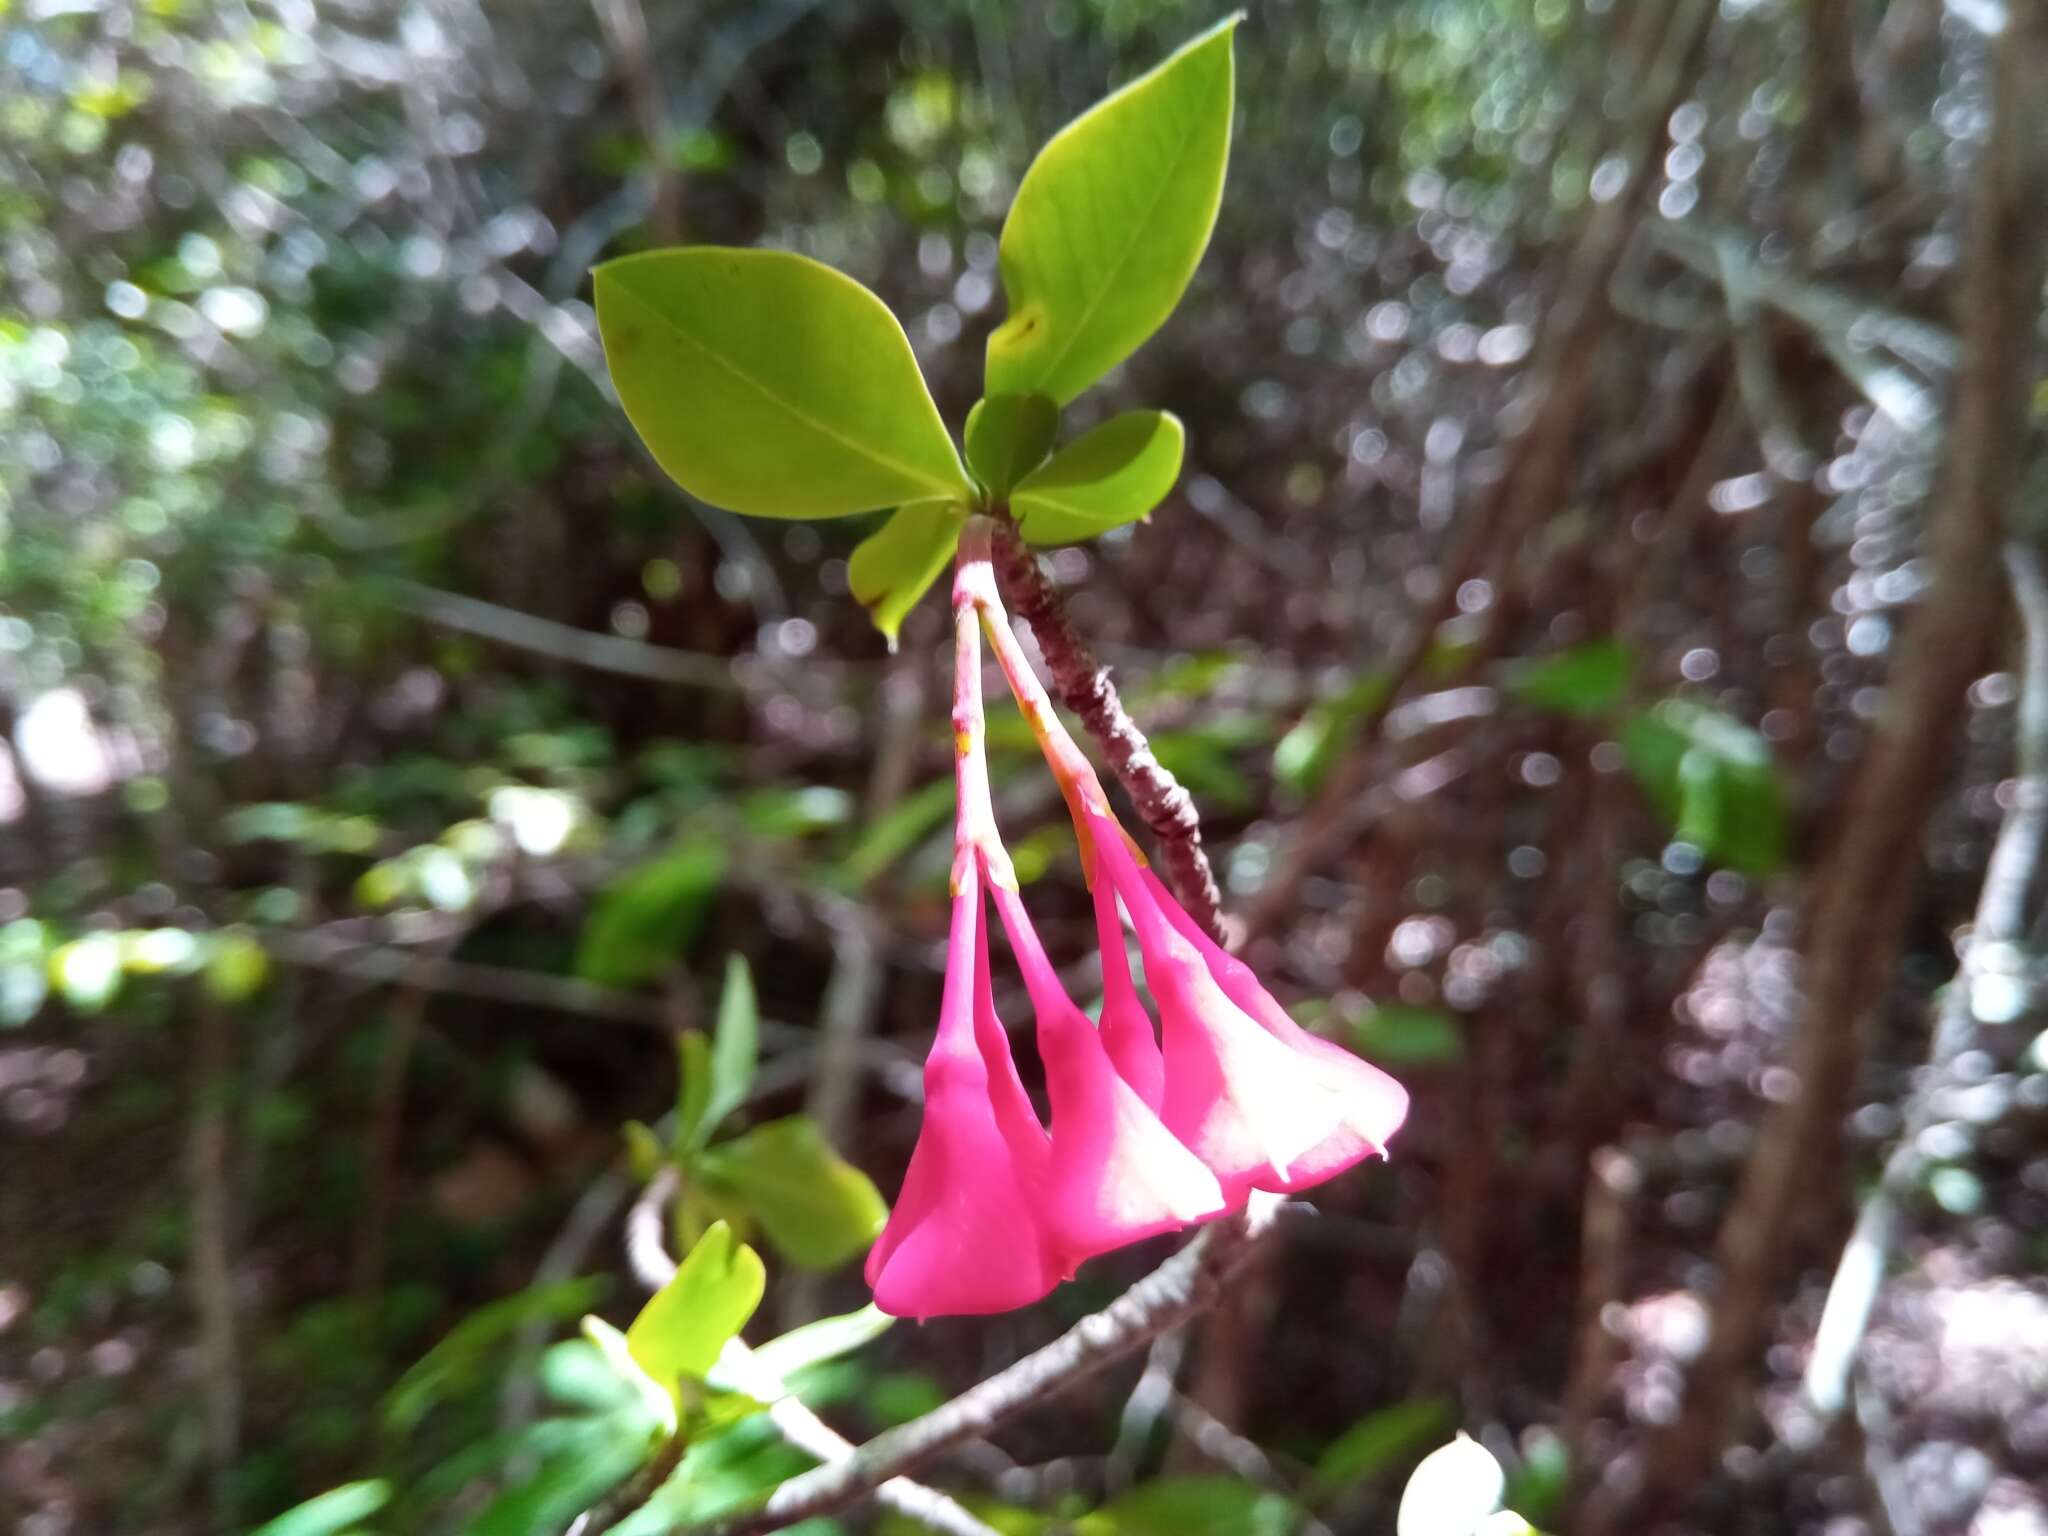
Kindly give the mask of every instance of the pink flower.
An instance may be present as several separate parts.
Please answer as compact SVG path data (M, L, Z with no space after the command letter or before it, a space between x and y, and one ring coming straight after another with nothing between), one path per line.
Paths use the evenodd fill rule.
M924 1068L925 1110L920 1134L890 1220L868 1256L864 1273L881 1311L922 1320L936 1315L983 1314L1009 1310L1043 1298L1064 1275L1042 1212L1042 1171L1037 1179L999 1123L982 1041L976 1037L977 1002L985 974L975 962L984 918L979 860L966 858L954 900L946 977L937 1036Z
M1176 1139L1134 1086L1119 1074L1100 1034L1069 998L1041 947L1018 895L997 885L991 893L1031 995L1051 1109L1051 1154L1045 1211L1055 1242L1071 1269L1089 1257L1219 1214L1227 1208L1216 1178L1188 1148Z
M1115 892L1109 881L1098 877L1094 883L1093 898L1102 963L1104 994L1099 1021L1102 1040L1120 1075L1136 1090L1147 1106L1157 1112L1164 1102L1164 1063L1152 1020L1138 994L1132 978Z
M1196 950L1225 995L1275 1037L1301 1055L1320 1082L1341 1097L1345 1110L1336 1131L1296 1161L1292 1184L1258 1187L1298 1189L1320 1182L1372 1155L1385 1156L1387 1143L1405 1120L1409 1102L1407 1091L1389 1075L1338 1044L1297 1025L1258 980L1249 966L1214 943L1173 899L1155 873L1147 869L1140 874L1156 908Z
M963 540L955 585L957 814L953 914L938 1031L925 1068L925 1120L896 1206L865 1270L882 1311L910 1317L1001 1311L1039 1299L1088 1257L1209 1218L1242 1203L1251 1190L1298 1191L1383 1150L1406 1113L1406 1092L1379 1070L1295 1025L1247 967L1209 939L1153 875L1112 814L1092 769L1060 724L1004 618L988 562L986 526L972 521ZM1022 712L1032 725L1074 819L1101 945L1104 997L1098 1026L1067 995L1031 924L995 824L985 758L979 633L984 622ZM1050 1109L1049 1132L1023 1086L993 996L986 903L993 900L1030 998ZM1159 1033L1131 974L1120 913L1129 913L1160 1022Z

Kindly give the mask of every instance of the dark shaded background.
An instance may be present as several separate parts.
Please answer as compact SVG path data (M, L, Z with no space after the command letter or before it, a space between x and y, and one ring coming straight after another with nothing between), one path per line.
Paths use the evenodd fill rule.
M2048 69L2032 0L1267 0L1240 30L1238 136L1217 237L1180 312L1068 425L1141 401L1187 421L1187 473L1153 521L1050 563L1165 761L1193 788L1248 952L1282 997L1404 1078L1416 1103L1393 1159L1325 1189L1188 1350L1161 1425L1110 1455L1135 1365L933 1471L935 1482L1065 1514L1134 1479L1201 1468L1310 1498L1330 1531L1382 1531L1412 1461L1462 1426L1510 1466L1520 1510L1552 1530L2048 1533L2048 1071L2025 847L2014 922L1945 994L2000 825L2037 805L2014 754L2027 670L1997 545L2039 533L2040 105L2017 96L1979 240L1970 198L1993 126L1990 34L2037 99ZM901 317L950 422L977 396L1002 211L1033 149L1073 113L1212 19L1181 3L942 4L19 1L0 9L0 527L0 1138L0 1519L21 1535L232 1530L370 1470L447 1484L379 1528L457 1528L463 1448L532 1410L533 1337L504 1343L409 1436L379 1434L379 1399L454 1322L541 1279L613 1273L606 1313L629 1317L617 1127L673 1102L672 1028L701 1019L731 951L751 960L771 1026L756 1115L809 1107L887 1191L901 1172L939 983L948 809L939 604L914 614L892 659L846 594L846 556L869 524L759 524L693 505L641 455L607 391L587 290L593 260L678 239L792 246L868 282ZM832 1413L856 1437L979 1378L1142 1273L1154 1249L1118 1256L1016 1317L896 1329L841 1382ZM1901 1235L1845 1412L1818 1413L1798 1387L1854 1205L1906 1128ZM997 764L1006 827L1054 949L1088 995L1089 915L1058 802L1019 738ZM787 1322L865 1299L853 1274L774 1278L767 1310ZM621 912L621 874L682 860L663 901ZM1944 1070L1922 1071L1945 1006Z

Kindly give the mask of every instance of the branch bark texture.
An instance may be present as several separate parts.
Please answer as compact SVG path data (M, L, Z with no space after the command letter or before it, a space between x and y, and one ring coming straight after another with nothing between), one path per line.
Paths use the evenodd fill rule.
M1192 796L1154 756L1147 740L1123 706L1108 667L1099 660L1068 619L1063 602L1012 525L1000 523L994 538L994 564L1006 604L1029 626L1043 656L1056 693L1100 747L1157 844L1170 886L1186 911L1220 944L1225 941L1218 890L1202 841L1199 818Z

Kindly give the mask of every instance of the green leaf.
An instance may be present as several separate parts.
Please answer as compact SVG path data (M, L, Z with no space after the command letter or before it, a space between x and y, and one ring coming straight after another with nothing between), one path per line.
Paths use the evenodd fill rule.
M1170 315L1198 264L1217 217L1228 153L1233 96L1233 15L1181 49L1156 68L1103 100L1053 136L1028 169L1006 220L1000 243L1000 268L1011 312L987 343L986 394L1042 394L1063 406L1131 354Z
M1286 1496L1227 1476L1170 1477L1139 1486L1084 1519L1089 1529L1115 1536L1287 1536L1301 1516L1300 1508Z
M1621 741L1632 773L1679 840L1695 845L1707 859L1751 876L1767 876L1785 864L1787 833L1783 786L1768 744L1754 729L1722 712L1679 699L1669 699L1625 722Z
M1374 1006L1344 1021L1353 1049L1376 1062L1429 1066L1452 1064L1464 1058L1465 1044L1462 1025L1456 1016L1440 1009L1397 1004Z
M1561 1435L1537 1425L1526 1432L1522 1439L1523 1459L1510 1475L1503 1498L1504 1505L1533 1522L1546 1525L1562 1507L1571 1482L1571 1461L1568 1447Z
M681 1383L665 1386L651 1377L634 1356L625 1334L603 1319L591 1314L583 1317L580 1326L586 1341L593 1346L604 1364L622 1388L628 1406L634 1406L646 1420L650 1434L657 1430L666 1435L674 1435L681 1421Z
M392 1493L391 1484L378 1478L343 1485L305 1502L275 1517L252 1532L250 1536L335 1536L353 1529L388 1503Z
M403 1374L384 1397L380 1410L381 1427L398 1438L409 1434L439 1405L473 1388L504 1362L503 1343L534 1320L567 1321L588 1310L609 1286L604 1277L587 1277L529 1289L483 1306L462 1320Z
M677 1036L678 1070L678 1093L675 1130L675 1145L678 1158L701 1147L703 1139L699 1133L710 1100L712 1080L710 1044L700 1030L688 1030Z
M969 410L964 435L968 466L994 499L1006 498L1016 483L1044 461L1058 433L1059 407L1045 395L1031 394L987 396Z
M1338 695L1310 707L1295 726L1284 734L1274 750L1273 771L1281 785L1297 795L1306 795L1316 789L1354 738L1360 718L1383 701L1389 684L1385 674L1374 670L1363 675Z
M956 501L924 501L900 507L880 530L862 541L854 550L847 569L850 589L893 648L904 618L951 561L964 521L962 504Z
M932 781L903 799L882 816L868 824L838 869L841 880L857 888L863 887L883 873L921 839L949 817L954 808L955 786L951 777Z
M736 954L729 957L709 1061L709 1091L706 1106L695 1130L699 1146L716 1130L719 1124L745 1101L753 1080L758 1057L759 1016L754 983L745 958Z
M1179 472L1185 436L1180 420L1165 411L1137 411L1116 416L1065 447L1018 483L1011 495L1011 509L1027 542L1051 546L1089 538L1147 515L1170 491Z
M1382 1474L1410 1458L1424 1446L1436 1443L1455 1421L1451 1402L1441 1398L1418 1398L1395 1403L1357 1421L1326 1448L1315 1464L1315 1480L1321 1495L1335 1494Z
M693 495L712 504L752 515L789 518L834 517L933 498L970 501L974 494L900 326L881 300L857 282L813 260L788 252L699 247L628 256L595 269L595 298L608 365L626 413L663 469Z
M1548 712L1583 719L1599 719L1612 713L1623 701L1636 667L1636 653L1625 641L1610 637L1590 641L1549 657L1509 664L1504 673L1504 688L1520 701Z
M846 824L853 817L858 802L847 791L833 786L792 784L771 786L750 793L740 806L740 817L749 833L762 838L784 838L814 835Z
M647 1302L624 1336L632 1359L647 1376L674 1394L684 1380L699 1381L708 1373L726 1341L736 1335L758 1306L765 1286L765 1267L752 1249L738 1242L725 1222L715 1223L684 1258L673 1278Z
M629 989L656 978L679 960L698 929L725 870L725 853L720 845L706 841L686 842L618 877L597 898L580 937L575 966L578 975L597 984Z
M837 1358L865 1346L893 1326L895 1319L880 1311L872 1303L855 1312L822 1319L800 1326L758 1347L753 1353L760 1367L785 1379L813 1366Z
M524 1536L560 1530L646 1462L654 1446L647 1415L636 1405L595 1417L547 1421L534 1430L551 1432L535 1443L545 1448L533 1473L501 1495L463 1528L466 1536Z
M738 1197L759 1220L765 1237L786 1260L800 1267L817 1270L833 1268L865 1250L887 1221L888 1208L867 1176L836 1155L808 1116L796 1115L764 1124L707 1151L699 1162L700 1177Z

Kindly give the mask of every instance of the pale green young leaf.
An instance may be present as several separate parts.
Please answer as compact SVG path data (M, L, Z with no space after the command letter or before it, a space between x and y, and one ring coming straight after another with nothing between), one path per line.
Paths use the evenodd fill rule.
M1011 312L988 342L985 389L989 395L1041 393L1064 405L1136 350L1166 319L1185 290L1213 230L1223 186L1233 100L1233 15L1150 71L1106 98L1053 136L1028 169L1006 220L1000 243L1000 268Z
M759 1014L753 978L744 958L736 954L728 958L725 982L721 995L709 1063L709 1090L707 1103L695 1131L700 1146L716 1130L719 1124L745 1101L753 1079L758 1057Z
M1058 428L1059 408L1049 397L1034 395L997 395L983 398L972 407L966 420L964 436L968 466L993 498L1006 498L1017 482L1043 462L1052 447Z
M1180 469L1185 435L1179 419L1164 411L1135 411L1116 416L1066 446L1020 481L1011 494L1011 510L1027 543L1051 546L1089 538L1147 515L1171 489Z
M744 1203L779 1254L800 1268L830 1269L864 1251L885 1224L889 1210L871 1181L859 1170L836 1155L808 1116L795 1115L761 1125L707 1151L699 1163L700 1177L716 1189L730 1192Z
M905 616L951 561L964 521L964 506L956 501L926 501L903 506L893 514L883 528L855 547L848 571L849 588L893 647Z
M972 489L899 324L880 299L852 279L806 257L779 251L694 247L629 256L596 269L594 294L610 373L628 416L661 466L693 496L736 512L780 518L831 518L933 497L971 499Z
M673 1278L647 1302L624 1335L630 1356L644 1374L674 1395L684 1380L699 1381L710 1371L726 1341L737 1333L758 1306L765 1286L765 1268L754 1250L739 1242L723 1221L713 1225L684 1258Z

